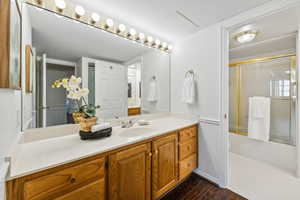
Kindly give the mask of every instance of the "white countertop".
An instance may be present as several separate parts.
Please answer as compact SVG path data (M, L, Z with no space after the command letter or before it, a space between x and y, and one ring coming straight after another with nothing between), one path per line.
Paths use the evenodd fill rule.
M133 137L125 137L121 135L126 130L128 132L131 128L127 129L126 128L114 127L112 132L112 136L110 137L97 140L87 140L85 141L81 140L78 134L69 135L65 136L42 140L29 143L21 143L17 145L16 152L11 159L11 166L10 173L8 180L27 175L43 170L67 163L91 156L106 152L151 138L176 130L199 123L196 119L191 119L170 115L150 120L150 125L143 126L152 130L147 132L145 134ZM135 128L139 125L136 125L132 128Z

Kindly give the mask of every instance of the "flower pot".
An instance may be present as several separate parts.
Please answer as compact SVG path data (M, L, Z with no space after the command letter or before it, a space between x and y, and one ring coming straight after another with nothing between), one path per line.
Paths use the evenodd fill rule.
M96 125L97 119L97 117L86 117L84 113L79 112L75 112L71 115L73 115L74 122L77 124L80 124L80 130L86 132L91 132L91 127L95 125Z

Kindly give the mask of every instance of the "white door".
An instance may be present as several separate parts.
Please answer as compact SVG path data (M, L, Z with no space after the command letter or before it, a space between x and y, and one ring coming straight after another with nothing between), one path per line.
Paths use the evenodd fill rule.
M117 117L122 117L127 116L127 83L126 76L127 72L125 67L121 65L107 62L98 61L96 64L95 73L95 101L96 105L100 105L101 107L97 112L97 117L101 119L109 119Z

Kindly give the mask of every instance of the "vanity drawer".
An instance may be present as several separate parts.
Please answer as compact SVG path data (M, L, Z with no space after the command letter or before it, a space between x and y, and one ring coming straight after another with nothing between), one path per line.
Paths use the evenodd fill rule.
M179 141L182 142L186 141L196 136L197 132L197 126L191 126L193 127L186 128L182 130L179 131Z
M182 160L192 154L196 152L196 139L195 137L189 140L179 144L179 160Z
M179 169L179 176L180 180L181 180L191 173L192 173L193 170L196 169L197 165L197 159L196 154L192 154L192 155L181 161L180 160Z
M53 199L56 200L79 200L77 199L84 200L104 200L105 198L105 193L104 195L105 188L105 184L104 179L101 179L101 180L94 182L91 183L85 186L66 194L58 198Z
M75 166L71 167L55 172L30 180L26 180L24 183L24 193L23 195L25 200L41 200L48 199L53 196L54 197L61 194L66 193L70 190L73 190L78 187L81 187L90 183L91 182L99 180L104 179L105 167L105 158L99 158L94 160L85 162Z

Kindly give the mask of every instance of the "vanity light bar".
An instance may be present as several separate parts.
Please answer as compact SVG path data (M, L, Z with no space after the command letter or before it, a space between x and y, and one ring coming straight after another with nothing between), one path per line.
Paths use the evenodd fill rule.
M99 29L106 32L113 34L124 39L133 41L133 43L139 44L145 47L157 49L167 53L171 53L173 46L169 44L158 39L155 39L151 36L147 36L143 33L138 33L133 27L126 31L126 26L122 24L116 25L113 19L108 18L104 19L94 12L89 12L84 9L81 5L75 5L70 2L65 2L69 0L25 0L25 2L29 4L52 12L58 15L64 16L71 19L75 20Z

